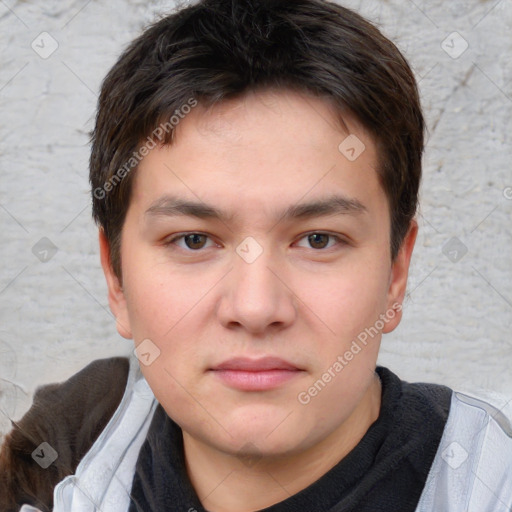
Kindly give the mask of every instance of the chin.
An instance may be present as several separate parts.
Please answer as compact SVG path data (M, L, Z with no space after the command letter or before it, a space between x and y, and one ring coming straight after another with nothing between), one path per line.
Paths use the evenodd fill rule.
M271 422L258 422L239 424L228 424L224 425L229 434L223 431L222 438L213 438L210 434L208 442L220 450L239 457L260 458L279 457L299 452L305 449L309 443L313 445L313 441L308 441L306 432L301 432L297 424L291 424L285 429L281 419Z

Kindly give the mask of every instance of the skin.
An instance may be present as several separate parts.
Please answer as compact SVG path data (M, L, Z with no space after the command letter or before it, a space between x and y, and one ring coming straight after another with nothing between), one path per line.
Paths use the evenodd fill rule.
M386 196L378 181L376 148L370 136L350 114L343 116L349 133L337 123L327 100L288 91L262 91L222 103L207 111L199 104L178 124L173 145L153 149L141 163L135 175L133 192L121 238L122 286L112 271L108 243L100 229L101 258L109 290L109 300L120 334L138 344L149 338L161 352L150 366L141 365L142 372L167 414L182 428L188 475L205 508L213 512L247 512L264 508L290 497L318 479L354 448L380 413L381 385L374 371L382 334L393 330L401 320L400 310L368 344L305 405L296 398L311 387L350 347L353 340L404 298L409 265L418 227L414 220L394 262L390 258L390 220ZM267 391L245 391L229 387L208 369L234 356L256 357L277 355L303 369L291 379ZM277 212L296 204L328 197L335 193L360 201L366 210L287 220L280 219ZM233 215L231 219L208 219L146 211L166 194L212 205ZM365 149L355 161L349 161L337 148L350 132L365 144ZM235 251L246 237L252 237L264 251L250 264ZM206 237L170 239L188 233L200 233Z

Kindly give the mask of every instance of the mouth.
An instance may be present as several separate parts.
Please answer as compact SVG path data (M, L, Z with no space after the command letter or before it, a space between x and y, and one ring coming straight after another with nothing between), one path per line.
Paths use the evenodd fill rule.
M260 359L238 358L232 358L210 369L214 376L230 387L245 391L263 391L276 388L303 374L304 370L285 360L274 357L265 357Z

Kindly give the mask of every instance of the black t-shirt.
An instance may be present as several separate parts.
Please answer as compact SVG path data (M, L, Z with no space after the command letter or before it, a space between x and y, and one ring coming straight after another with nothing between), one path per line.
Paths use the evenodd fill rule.
M306 488L292 496L263 510L269 512L414 512L439 445L449 412L452 390L443 385L405 382L385 367L377 367L376 371L382 381L382 397L379 417L370 427L359 443L329 471ZM139 453L131 493L132 499L129 512L195 511L207 512L201 503L187 475L185 464L182 433L180 428L158 405L145 441Z

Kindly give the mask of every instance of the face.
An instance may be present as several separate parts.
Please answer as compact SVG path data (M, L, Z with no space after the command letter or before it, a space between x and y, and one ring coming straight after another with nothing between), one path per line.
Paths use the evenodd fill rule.
M131 200L122 233L121 252L123 284L121 288L108 263L108 244L100 235L103 263L109 287L109 299L120 333L142 347L147 355L141 370L166 412L190 437L225 453L236 453L245 446L255 446L262 456L301 452L330 435L353 414L372 381L382 332L389 332L399 323L400 311L391 307L402 302L415 232L411 230L395 263L390 260L390 222L387 199L376 176L377 157L374 143L366 131L350 116L343 118L351 135L338 126L327 101L296 93L266 91L223 103L206 112L199 104L178 124L173 145L151 150L135 173Z

